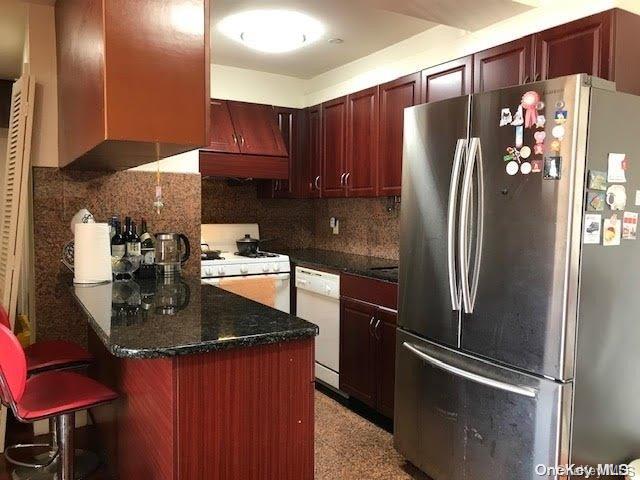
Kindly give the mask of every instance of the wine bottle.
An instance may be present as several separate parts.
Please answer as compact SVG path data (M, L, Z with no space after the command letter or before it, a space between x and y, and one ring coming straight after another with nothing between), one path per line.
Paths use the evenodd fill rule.
M154 248L154 240L152 235L148 232L146 220L143 217L141 220L141 231L140 235L141 247L144 249L149 249Z
M120 222L116 222L115 227L115 234L111 240L111 254L113 257L122 258L126 253L126 247L124 238L121 231L121 227Z
M135 222L130 222L130 232L126 239L126 250L128 256L141 256L141 246L140 237L137 235Z

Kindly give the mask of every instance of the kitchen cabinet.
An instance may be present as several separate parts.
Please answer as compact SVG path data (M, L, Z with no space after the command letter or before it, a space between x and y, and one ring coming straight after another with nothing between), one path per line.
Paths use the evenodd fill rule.
M303 196L311 198L318 198L321 196L322 174L322 109L320 105L316 105L308 108L306 113L307 117L307 149L305 150L307 155L304 164L305 175L303 185Z
M208 148L210 150L223 153L240 153L238 141L233 125L226 100L218 100L212 99L210 103L210 138Z
M343 182L347 196L369 197L375 196L377 183L378 149L379 115L379 89L377 86L349 95L347 99L347 133L346 142L347 150L345 176Z
M232 101L227 101L228 106L241 153L254 155L277 156L287 156L288 152L276 120L273 107L269 105Z
M343 273L341 281L340 354L340 390L368 405L389 418L393 418L395 374L395 360L397 312L397 284Z
M421 89L422 87L421 103L425 103L442 100L472 93L473 71L473 56L471 55L448 62L423 70L422 74Z
M321 122L322 148L322 172L320 185L322 197L344 197L346 193L344 178L346 174L347 97L341 97L322 104Z
M526 83L532 81L533 36L528 36L523 38L479 52L473 55L474 61L473 75L474 79L474 92L478 93Z
M165 157L208 145L210 51L209 0L91 0L84 1L58 0L55 4L59 141L59 166L95 170L120 170L151 162L159 155ZM185 35L181 23L175 21L175 11L193 10L193 28Z
M421 78L419 72L399 78L380 86L379 139L378 174L377 196L389 196L400 195L401 191L404 118L404 109L420 103L421 86Z

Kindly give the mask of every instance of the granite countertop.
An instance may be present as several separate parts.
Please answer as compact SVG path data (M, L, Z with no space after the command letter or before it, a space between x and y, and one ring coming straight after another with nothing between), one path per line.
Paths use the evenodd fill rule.
M316 249L298 249L278 252L289 256L292 262L301 266L316 267L332 269L380 280L398 283L398 261L396 260L352 254L340 252Z
M218 350L252 346L311 337L318 334L318 326L298 318L210 285L201 285L199 278L183 278L176 282L164 283L153 280L117 282L99 285L71 287L72 294L87 314L90 325L108 350L117 357L130 358L154 358L203 353Z

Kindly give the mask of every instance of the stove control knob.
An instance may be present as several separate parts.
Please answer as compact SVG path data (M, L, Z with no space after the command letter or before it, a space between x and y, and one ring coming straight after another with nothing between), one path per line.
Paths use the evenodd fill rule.
M274 263L273 265L273 269L275 272L279 272L280 270L280 265L278 263Z
M266 273L267 272L269 272L269 266L268 264L264 264L262 267L262 271Z
M220 275L224 275L225 274L225 270L223 266L219 266L218 268L218 272Z
M241 265L240 268L240 272L243 274L247 274L249 270L247 265Z
M208 266L205 270L206 275L208 276L212 276L214 273L213 268L209 267Z

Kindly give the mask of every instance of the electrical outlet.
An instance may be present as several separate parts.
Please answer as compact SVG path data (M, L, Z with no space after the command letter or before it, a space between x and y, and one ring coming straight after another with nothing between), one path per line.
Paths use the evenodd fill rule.
M335 217L331 217L330 220L330 227L332 228L332 232L334 235L338 235L339 233L339 219L338 219Z

